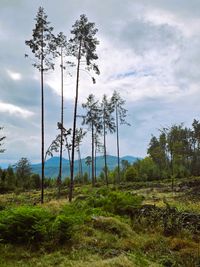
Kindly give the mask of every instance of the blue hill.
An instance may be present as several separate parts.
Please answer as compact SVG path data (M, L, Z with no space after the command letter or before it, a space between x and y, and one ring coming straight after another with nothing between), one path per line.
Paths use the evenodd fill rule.
M56 178L58 174L59 166L59 157L52 157L45 162L45 176L47 177ZM109 170L113 170L117 165L117 157L108 155L107 158L107 163ZM63 165L62 169L63 177L66 177L70 175L70 171L69 160L63 158ZM98 176L104 167L104 157L99 155L96 159L97 173ZM121 160L119 161L126 160L130 163L132 163L138 160L140 158L136 157L130 156L126 156L119 159ZM38 173L39 175L41 172L41 164L39 163L40 164L35 164L31 165L33 174L34 173ZM74 163L75 176L77 173L78 175L79 169L79 162L77 159ZM83 173L88 171L88 167L85 162L85 159L82 159L82 165Z

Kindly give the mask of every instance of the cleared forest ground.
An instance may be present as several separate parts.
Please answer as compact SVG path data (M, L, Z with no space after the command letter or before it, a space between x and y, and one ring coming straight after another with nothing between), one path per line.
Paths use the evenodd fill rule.
M66 199L67 190L63 188L61 200L56 200L56 190L50 189L45 191L45 205L39 205L40 192L35 191L0 195L0 266L75 266L79 267L91 266L95 267L106 266L124 267L135 266L184 266L188 267L199 266L200 262L200 193L200 180L188 178L176 181L172 192L170 181L164 182L155 181L146 183L126 183L116 187L110 186L109 188L103 187L93 188L89 185L75 187L75 199L71 205Z

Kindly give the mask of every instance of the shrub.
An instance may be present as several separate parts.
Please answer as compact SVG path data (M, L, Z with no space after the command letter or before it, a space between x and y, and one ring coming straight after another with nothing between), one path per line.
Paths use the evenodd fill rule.
M52 243L55 244L67 242L71 240L73 231L75 226L80 224L83 220L83 216L78 217L78 212L76 211L73 213L74 208L71 206L67 209L63 209L60 214L55 215L48 210L44 208L27 206L23 206L19 207L0 211L0 242L5 243L19 244L30 245L39 245L44 244L47 246Z
M46 210L36 207L28 207L22 206L24 207L19 207L9 210L5 210L0 212L0 232L1 240L5 242L17 243L22 244L37 243L45 240L48 236L51 224L52 217L50 213Z
M130 166L130 168L129 166L125 173L125 177L126 181L136 181L134 180L138 179L139 173L138 175L138 171L134 166Z
M100 207L104 210L111 213L121 214L125 214L127 210L139 205L142 203L142 197L140 196L132 195L131 193L123 192L112 191L108 191L104 190L102 195L97 192L97 194L93 196L88 199L88 205L89 207L93 207L95 208Z
M73 233L73 226L74 226L72 218L68 217L64 215L58 215L55 220L52 227L53 233L53 238L56 242L57 243L61 243L61 244L68 240L71 240Z

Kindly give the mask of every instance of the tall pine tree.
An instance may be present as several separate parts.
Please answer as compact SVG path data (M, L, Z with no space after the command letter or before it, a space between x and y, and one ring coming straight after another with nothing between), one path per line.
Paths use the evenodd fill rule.
M32 39L24 41L26 45L29 46L37 61L33 63L33 66L37 68L40 72L41 92L41 160L42 164L41 177L41 203L45 202L44 201L44 165L45 161L44 150L44 142L45 144L44 135L44 72L54 68L53 60L52 59L55 54L56 48L54 44L53 27L50 26L50 22L47 21L47 16L44 11L44 9L40 6L35 19L37 21L33 30ZM29 55L25 55L26 57Z

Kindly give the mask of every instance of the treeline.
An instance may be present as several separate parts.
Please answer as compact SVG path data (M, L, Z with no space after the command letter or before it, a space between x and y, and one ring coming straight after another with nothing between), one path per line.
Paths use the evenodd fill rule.
M31 169L31 165L28 159L26 158L21 158L15 165L11 166L11 165L6 169L1 169L0 167L0 193L13 192L30 190L31 189L40 189L40 176L37 174L32 173ZM53 180L51 179L45 178L44 183L44 187L48 187L53 185Z
M0 169L0 193L15 192L21 192L29 190L34 190L34 189L38 190L41 188L41 184L40 175L32 172L31 163L27 158L21 158L17 163L13 165L9 165L7 169ZM116 184L118 176L118 166L114 170L110 170L107 167L107 179L105 176L105 172L104 167L101 172L98 176L96 175L95 181L95 185L98 186L105 185L106 181L110 184ZM74 177L74 184L80 185L92 184L91 173L91 156L84 159L88 166L88 171L82 173L82 174L78 171ZM120 166L120 172L121 182L126 181L125 173L127 169L130 165L127 160L122 160ZM44 188L57 188L57 179L53 179L49 177L44 177ZM63 177L61 185L61 189L68 189L70 184L70 177Z
M159 130L160 133L158 137L154 136L151 138L147 152L148 152L148 157L135 163L128 168L126 175L126 179L131 180L150 180L157 179L176 178L180 178L192 176L200 176L200 122L194 119L193 123L191 128L185 127L184 124L177 125L173 125L167 128L163 128Z

